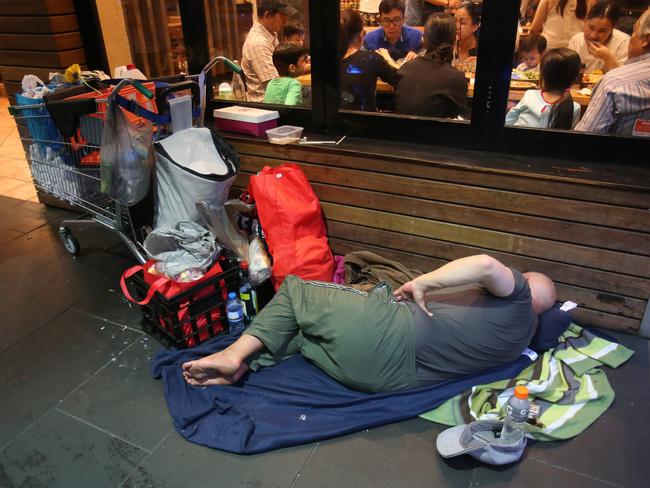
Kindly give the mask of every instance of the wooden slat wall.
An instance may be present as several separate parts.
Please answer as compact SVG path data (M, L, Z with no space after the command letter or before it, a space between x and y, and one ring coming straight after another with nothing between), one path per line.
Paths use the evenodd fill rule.
M356 250L367 249L425 271L457 258L478 253L487 253L520 270L536 270L547 274L556 282L560 300L571 300L581 304L574 316L583 323L637 334L650 293L650 189L560 177L551 177L514 170L500 171L385 157L368 156L296 146L271 146L267 143L233 139L242 160L242 171L235 188L247 186L249 176L267 165L275 166L288 162L300 163L321 201L328 223L330 243L335 253L342 254Z
M0 73L11 101L13 104L13 95L21 90L20 82L25 74L35 74L46 82L49 72L63 72L70 64L77 63L83 66L86 60L72 0L5 0L0 3Z

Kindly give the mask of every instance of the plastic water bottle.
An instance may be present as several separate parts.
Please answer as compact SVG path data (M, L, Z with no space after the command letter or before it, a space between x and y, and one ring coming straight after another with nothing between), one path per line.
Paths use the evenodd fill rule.
M247 261L242 261L240 264L240 282L239 297L242 304L245 317L245 322L247 325L251 323L258 311L256 293L249 280L249 265Z
M524 436L526 432L526 425L530 408L530 403L528 399L528 389L524 386L519 386L515 387L514 394L510 398L506 406L506 413L503 427L500 438L505 443L511 444L520 441Z
M244 330L246 325L244 319L244 314L242 305L237 298L237 294L234 292L229 292L226 307L229 326L229 334L232 336L239 336Z
M240 74L234 71L233 74L231 85L234 97L237 100L246 100L246 95L245 86L242 78ZM239 65L238 61L236 60L233 62L238 65Z

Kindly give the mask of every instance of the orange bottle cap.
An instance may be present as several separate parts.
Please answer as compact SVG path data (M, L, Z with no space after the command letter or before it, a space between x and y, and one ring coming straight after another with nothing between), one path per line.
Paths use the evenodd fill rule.
M524 400L528 398L528 394L529 394L528 390L526 386L520 385L521 386L516 386L514 392L515 397Z

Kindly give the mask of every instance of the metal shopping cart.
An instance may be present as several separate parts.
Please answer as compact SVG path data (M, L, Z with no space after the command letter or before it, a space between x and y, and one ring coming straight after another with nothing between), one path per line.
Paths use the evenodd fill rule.
M80 247L69 228L73 226L102 226L116 233L140 263L146 262L140 246L142 230L141 222L134 222L131 209L100 191L100 153L103 127L109 95L113 94L117 103L126 110L127 116L132 122L144 118L154 123L155 138L164 137L170 130L167 97L179 91L191 90L196 106L191 115L197 119L200 115L198 85L189 81L173 84L146 82L142 84L129 80L124 80L115 87L70 97L65 100L93 99L96 109L94 113L81 115L74 137L64 137L57 129L44 103L14 105L9 109L19 125L26 125L28 134L20 137L24 144L34 184L40 191L86 212L81 218L64 220L59 227L60 236L67 251L74 255L79 253Z

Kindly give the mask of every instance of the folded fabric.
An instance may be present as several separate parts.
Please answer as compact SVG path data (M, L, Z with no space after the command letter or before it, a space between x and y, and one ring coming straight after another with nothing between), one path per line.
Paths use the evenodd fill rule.
M397 289L406 283L423 274L420 270L410 269L398 262L390 260L369 251L357 251L346 254L344 263L345 275L345 283L361 289L367 290L375 286L382 281L388 282L395 291Z
M183 362L219 351L232 343L233 338L222 336L189 350L159 352L150 364L153 377L163 379L165 397L175 427L180 434L191 442L218 449L241 454L257 453L338 436L414 417L438 405L476 384L487 383L516 376L536 358L535 352L530 351L506 366L490 369L481 374L444 382L423 388L384 394L368 394L346 388L298 354L279 364L244 376L235 386L192 387L184 382L180 366Z
M456 396L430 412L420 415L425 419L448 425L459 425L478 420L493 420L503 417L503 410L516 385L524 385L528 388L531 400L538 408L536 425L527 425L527 435L535 440L550 441L570 438L579 434L600 417L613 402L615 395L601 366L605 365L615 368L624 363L633 355L632 351L613 341L595 334L575 324L571 324L561 337L557 347L544 353L538 360L511 379L485 384L481 383Z

